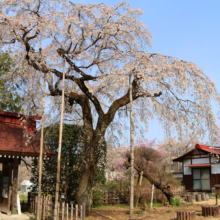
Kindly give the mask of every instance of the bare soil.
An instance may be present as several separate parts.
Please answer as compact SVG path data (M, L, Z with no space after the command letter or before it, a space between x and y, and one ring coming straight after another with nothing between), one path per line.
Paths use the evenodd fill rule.
M177 217L176 211L180 210L184 210L195 211L196 213L196 220L205 220L213 219L212 217L208 218L203 217L202 214L202 210L201 205L189 205L191 206L176 207L172 206L166 207L154 207L150 210L151 209L146 209L148 210L144 211L139 208L135 208L134 212L135 211L141 211L144 213L142 214L134 214L132 218L132 219L147 220L176 220L176 215ZM129 213L129 207L125 207L125 208L121 207L111 206L106 206L108 207L94 208L92 210L92 214L91 216L86 218L86 220L129 220L129 216L128 211ZM220 219L220 215L218 218L214 218L217 220Z

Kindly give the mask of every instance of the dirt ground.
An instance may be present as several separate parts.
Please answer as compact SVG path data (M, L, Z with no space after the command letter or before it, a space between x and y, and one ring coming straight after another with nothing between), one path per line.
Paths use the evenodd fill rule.
M134 214L133 218L131 219L148 220L176 220L176 211L181 210L185 210L194 211L196 212L196 216L195 220L212 220L210 219L220 220L220 216L217 218L209 218L201 216L202 214L201 209L202 211L201 205L190 205L192 206L184 207L171 207L173 206L165 207L153 207L150 211L150 209L143 211L139 208L135 208L135 211L141 211L145 214ZM129 220L129 216L128 211L129 213L129 207L121 208L123 207L117 207L113 206L111 207L107 207L97 208L93 208L92 210L92 214L91 216L86 218L86 220Z

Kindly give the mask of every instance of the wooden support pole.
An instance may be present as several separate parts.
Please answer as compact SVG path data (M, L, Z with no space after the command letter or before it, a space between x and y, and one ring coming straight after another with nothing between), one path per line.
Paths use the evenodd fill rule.
M38 190L38 207L37 216L37 220L39 220L41 219L40 215L40 211L41 203L40 205L41 199L41 189L42 175L42 171L43 155L43 150L44 134L44 125L45 109L45 97L46 81L46 73L44 76L43 88L43 92L42 109L42 116L41 133L40 148L39 163L39 173Z
M17 193L18 177L18 158L14 158L13 171L13 179L12 184L13 182L12 191L12 214L17 214Z
M76 220L78 219L78 205L75 205L75 214Z
M130 73L129 78L129 88L130 106L130 149L131 159L130 176L130 218L132 218L134 206L134 130L133 113L133 102L132 85L132 76Z
M151 197L151 201L150 208L152 208L153 204L153 198L154 188L154 184L152 184L152 188Z
M60 179L60 168L61 154L62 140L63 126L63 122L64 104L64 98L65 80L65 61L64 59L63 66L63 77L62 84L63 82L62 89L62 94L61 111L60 123L59 140L58 152L57 167L57 171L56 184L55 201L54 216L54 220L58 220L57 215L58 215L57 211L58 207L59 189Z
M138 186L136 194L136 203L135 207L137 207L139 198L140 190L142 182L143 172L142 170L140 174Z
M64 220L65 208L65 202L62 202L62 220Z
M68 203L66 203L66 220L68 220Z

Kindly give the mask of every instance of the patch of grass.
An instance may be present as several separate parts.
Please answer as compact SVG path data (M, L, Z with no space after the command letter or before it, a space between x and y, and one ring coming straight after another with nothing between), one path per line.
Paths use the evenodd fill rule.
M210 192L209 197L216 197L216 195L211 193ZM220 195L217 195L217 198L220 198Z
M27 199L28 197L28 196L22 193L20 193L19 196L20 199Z
M143 212L141 211L134 211L134 214L143 214Z
M166 213L171 213L171 210L167 210Z
M181 206L181 198L177 196L175 198L174 196L171 200L170 204L174 206Z

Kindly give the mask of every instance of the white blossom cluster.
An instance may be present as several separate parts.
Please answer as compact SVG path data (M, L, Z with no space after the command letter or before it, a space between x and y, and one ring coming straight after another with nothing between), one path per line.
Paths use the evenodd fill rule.
M15 61L16 65L7 77L14 82L22 82L23 93L25 100L25 109L27 113L41 114L43 90L42 85L44 75L47 82L47 123L56 122L59 118L62 88L62 71L63 61L66 60L65 73L65 119L83 124L87 132L94 128L97 139L105 134L107 127L122 133L128 126L121 120L129 116L129 95L128 75L133 74L133 88L134 112L136 119L136 130L151 118L157 117L166 129L173 127L178 134L189 134L196 130L197 135L206 135L209 131L213 142L217 144L219 140L219 128L215 125L216 120L209 100L215 100L219 105L219 97L214 84L203 72L198 66L193 63L183 61L176 58L159 54L149 53L148 49L151 45L151 34L146 26L138 18L143 12L139 9L131 9L128 3L123 2L115 6L109 6L105 4L76 4L66 0L3 0L0 6L0 44L3 50L8 50ZM91 141L91 135L87 135L89 141Z

